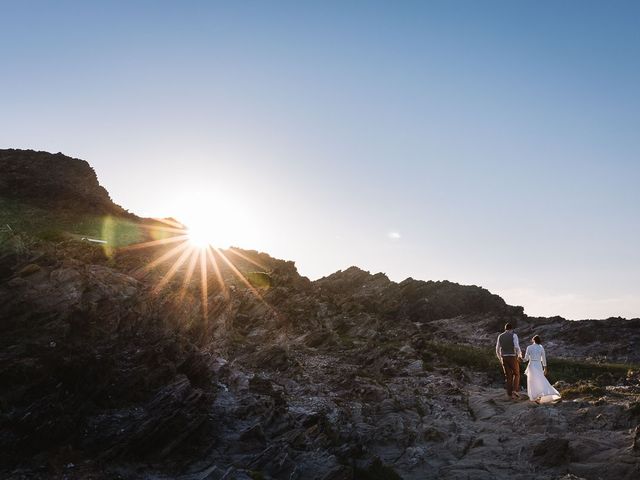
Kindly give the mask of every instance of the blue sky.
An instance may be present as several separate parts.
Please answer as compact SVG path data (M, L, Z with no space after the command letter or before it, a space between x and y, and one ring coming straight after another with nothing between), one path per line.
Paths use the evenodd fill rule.
M640 28L640 2L555 2L156 2L0 2L0 146L58 151L90 161L115 201L139 214L215 219L224 226L224 240L295 261L301 273L315 278L355 264L400 280L408 276L482 285L532 314L587 318L640 315L640 193Z

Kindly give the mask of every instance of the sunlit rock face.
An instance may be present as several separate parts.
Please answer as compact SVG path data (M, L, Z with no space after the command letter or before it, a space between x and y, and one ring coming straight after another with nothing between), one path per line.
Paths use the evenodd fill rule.
M93 198L99 207L90 214L101 218L110 202L86 162L43 153L3 151L0 178L3 205L19 205L22 213L44 212L60 231L43 231L4 212L3 223L14 227L0 230L0 478L32 478L337 479L358 478L450 479L637 478L639 471L640 374L631 364L640 363L640 320L575 321L531 318L481 287L408 279L401 283L353 267L313 282L299 275L294 264L259 252L233 249L173 250L183 244L155 232L142 220L126 216L129 230L117 230L115 236L145 224L139 243L129 240L111 248L82 241L82 223L67 221L87 213L68 198ZM499 367L492 352L496 336L506 321L513 322L524 343L535 332L543 337L550 359L550 377L565 396L561 404L540 406L528 401L505 400ZM34 156L49 168L85 172L47 179L50 205L24 200L39 190L29 187L29 171L12 164ZM14 187L4 172L22 171L22 186ZM589 363L605 358L622 366ZM69 194L67 179L74 177L74 191ZM117 219L121 217L112 205L107 211Z

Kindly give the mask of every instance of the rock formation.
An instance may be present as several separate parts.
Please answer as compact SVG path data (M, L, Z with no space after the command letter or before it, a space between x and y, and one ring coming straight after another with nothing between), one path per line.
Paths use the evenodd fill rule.
M399 283L352 267L313 282L299 275L294 265L259 252L233 249L196 254L172 270L180 253L150 269L156 259L170 254L176 243L151 243L148 248L136 248L136 242L154 241L150 231L163 225L134 216L113 204L86 162L41 152L0 150L0 227L0 260L0 477L5 478L132 479L136 478L225 479L443 479L639 478L638 424L640 419L640 319L571 322L560 318L532 318L481 287L408 279ZM550 356L550 376L565 398L560 404L540 406L528 401L512 402L504 398L501 373L493 352L495 337L507 320L513 322L522 337L540 333ZM103 234L105 217L116 232L107 246L79 241L85 236ZM200 258L212 264L202 281Z

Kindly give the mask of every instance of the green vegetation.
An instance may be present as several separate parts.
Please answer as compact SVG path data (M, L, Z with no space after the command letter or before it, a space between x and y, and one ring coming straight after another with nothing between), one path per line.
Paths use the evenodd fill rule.
M595 385L590 382L582 382L575 385L565 388L559 390L563 398L567 399L579 397L590 396L599 397L605 394L606 392L605 388Z
M41 240L52 242L60 242L66 240L67 238L61 230L57 229L48 229L46 230L42 230L37 233L37 237Z
M79 239L85 237L106 240L110 246L116 247L136 243L145 239L149 234L136 222L127 218L108 215L98 215L57 210L52 211L36 206L0 197L0 226L9 225L14 232L28 234L41 240L57 242L73 238ZM169 236L166 232L159 230L153 233L157 236Z
M494 354L489 350L462 344L455 344L428 342L425 346L423 353L423 360L425 364L436 362L443 362L453 366L467 367L476 370L489 372L500 368L499 362Z
M423 360L425 364L437 362L441 364L464 367L492 374L501 373L501 367L494 353L493 349L476 347L463 344L453 344L433 342L427 342L423 349ZM587 380L594 380L608 376L612 381L625 377L630 369L637 370L638 366L628 364L596 363L579 360L560 358L549 358L548 363L548 378L551 383L561 380L570 383Z
M583 380L594 380L601 376L610 375L614 381L620 378L626 377L630 369L636 369L638 366L627 364L601 363L596 363L570 359L550 358L548 362L548 378L551 383L561 380L571 383Z

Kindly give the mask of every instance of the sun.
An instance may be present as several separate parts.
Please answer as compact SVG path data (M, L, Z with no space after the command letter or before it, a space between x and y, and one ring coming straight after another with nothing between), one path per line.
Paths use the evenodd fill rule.
M257 238L255 224L249 211L238 202L227 196L227 198L200 198L184 206L177 218L185 225L188 242L194 247L203 248L211 246L225 249L232 246L248 248L254 248Z
M195 213L190 220L184 222L186 226L186 233L188 241L193 247L204 248L211 246L221 248L228 248L232 246L236 246L242 241L241 236L242 229L228 216L217 215L212 217L203 213L200 217Z
M211 245L217 245L218 241L215 230L211 225L199 224L188 226L187 232L188 240L193 246L200 248L205 248Z
M252 283L241 269L246 267L247 262L263 272L268 268L249 250L261 236L256 218L249 215L254 209L242 208L241 201L232 201L230 196L214 198L210 196L201 196L195 201L187 203L184 196L173 202L174 216L154 219L156 224L140 226L149 233L145 240L118 247L118 252L132 251L150 248L160 248L159 254L135 272L136 278L145 278L152 270L165 270L152 288L155 294L167 291L177 291L177 299L181 301L193 293L189 288L194 278L199 278L201 308L204 320L208 320L210 277L214 279L225 298L229 299L228 278L223 274L223 270L235 277L260 301L276 315L280 315L264 300L261 292ZM239 259L245 267L235 265ZM181 281L174 280L181 275Z

